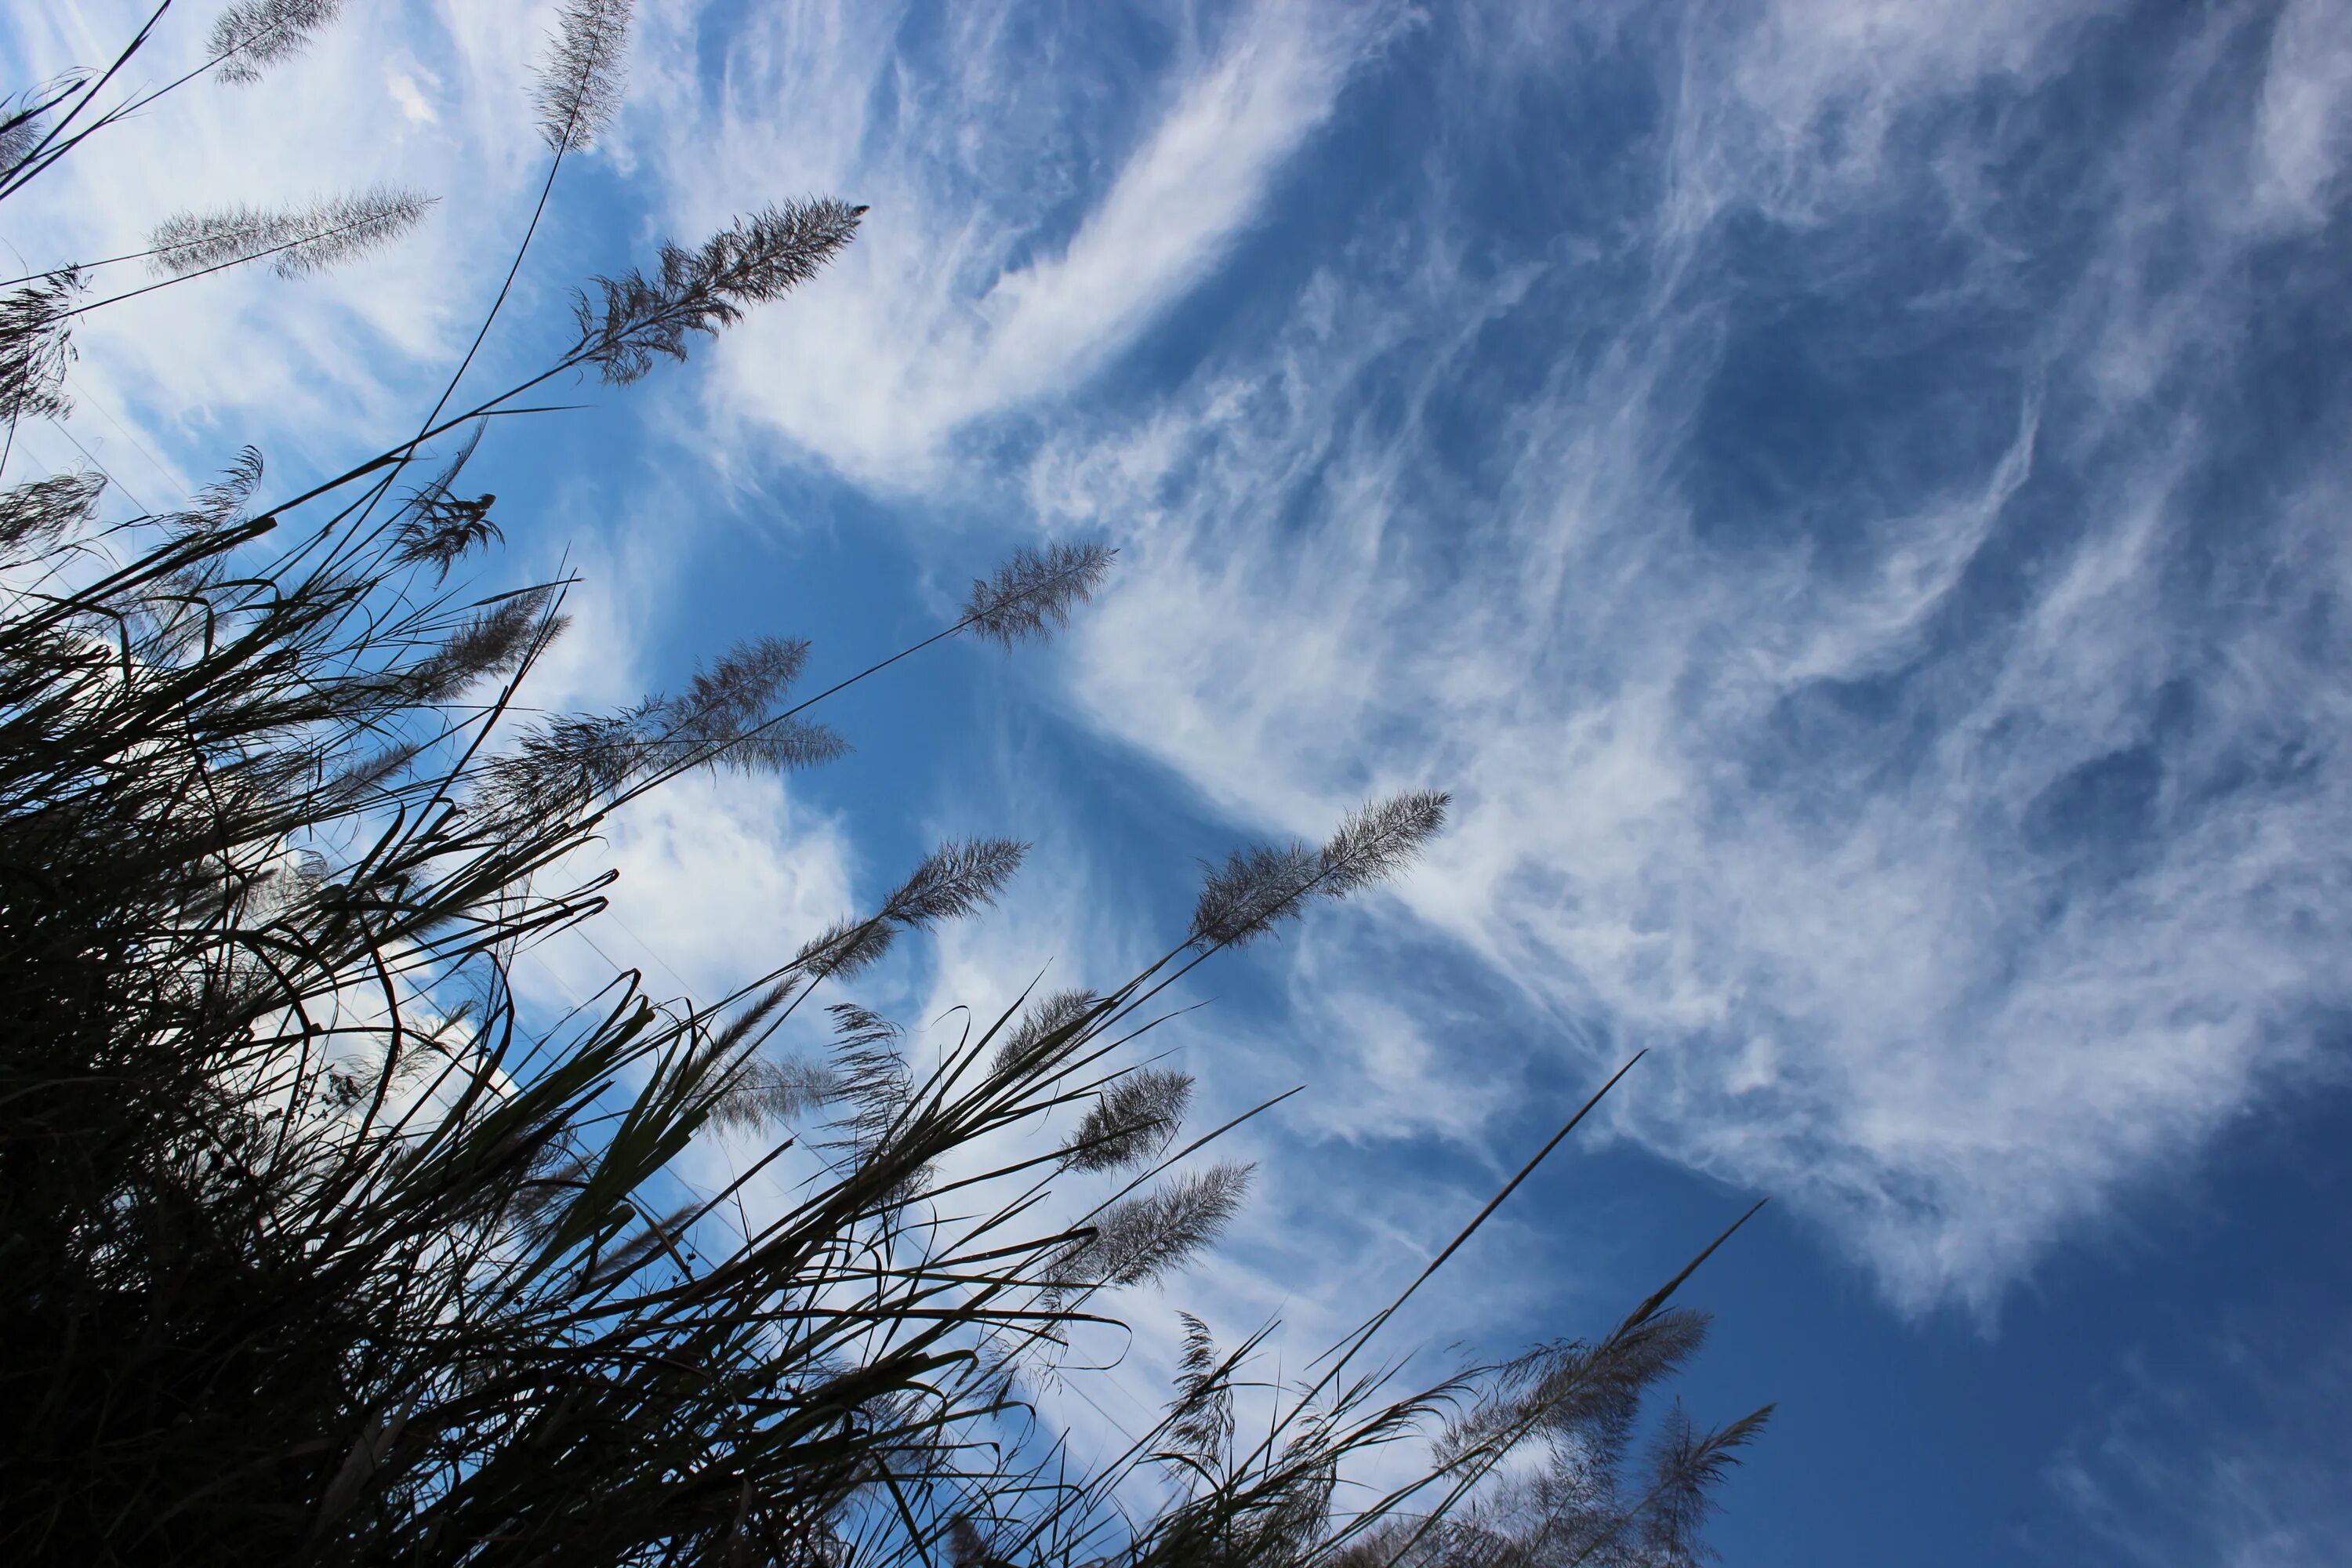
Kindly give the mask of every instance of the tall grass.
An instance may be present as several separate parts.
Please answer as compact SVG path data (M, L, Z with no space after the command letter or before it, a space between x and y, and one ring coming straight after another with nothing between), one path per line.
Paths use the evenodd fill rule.
M452 584L452 569L497 542L493 501L456 489L483 426L548 375L592 369L622 384L810 279L853 237L862 208L819 199L779 205L582 294L575 334L538 374L279 500L250 449L183 512L104 521L102 476L62 473L0 489L0 1549L19 1562L939 1564L1671 1563L1694 1557L1706 1493L1762 1414L1706 1435L1675 1415L1636 1461L1642 1398L1698 1349L1705 1321L1659 1291L1610 1332L1409 1388L1363 1355L1396 1307L1374 1314L1303 1383L1263 1387L1249 1337L1224 1350L1196 1322L1165 1414L1124 1453L1080 1470L1033 1403L1070 1334L1210 1245L1249 1184L1181 1129L1192 1087L1138 1044L1197 964L1397 871L1441 829L1446 798L1420 793L1367 805L1324 843L1245 848L1207 878L1193 919L1154 963L1102 991L1030 995L923 1064L845 989L901 936L985 908L1022 860L1013 840L947 843L868 912L807 938L727 996L659 1003L627 972L562 1017L518 1003L511 968L530 946L596 919L607 880L569 870L617 809L696 770L798 770L841 749L797 691L806 645L760 639L716 658L685 688L605 712L537 715L520 694L564 623L565 581L485 593ZM1049 637L1104 581L1111 552L1083 541L1015 553L932 638ZM555 159L610 113L625 5L573 5L541 106ZM0 374L20 373L8 421L49 416L62 399L65 295L45 276L0 313ZM58 162L60 113L118 121L84 86L35 92L0 135L0 198ZM215 42L242 72L280 57L335 8L239 0ZM697 1138L722 1131L767 1150L729 1186L698 1191L679 1172ZM1412 1479L1375 1497L1342 1489L1376 1448L1410 1442Z

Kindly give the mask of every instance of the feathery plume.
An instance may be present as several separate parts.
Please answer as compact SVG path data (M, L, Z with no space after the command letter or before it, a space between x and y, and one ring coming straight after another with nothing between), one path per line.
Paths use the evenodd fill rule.
M1178 1397L1171 1404L1167 1430L1180 1450L1205 1463L1213 1463L1225 1448L1234 1431L1234 1404L1229 1365L1219 1355L1206 1324L1190 1313L1179 1312L1186 1334L1177 1378Z
M0 491L0 557L25 558L43 552L70 528L89 517L107 481L102 474L86 470L58 474Z
M1155 1192L1113 1205L1094 1221L1093 1233L1066 1252L1056 1271L1064 1283L1073 1287L1132 1286L1160 1276L1215 1239L1246 1196L1254 1165L1222 1163L1178 1179Z
M841 1003L828 1006L835 1032L835 1060L827 1099L845 1108L835 1123L837 1135L824 1146L852 1151L861 1162L874 1159L911 1100L914 1081L898 1046L902 1032L896 1023L856 1004Z
M436 582L444 582L454 564L471 550L503 539L502 531L488 514L497 496L488 492L471 500L441 497L413 501L394 528L392 561L404 565L431 565L435 570Z
M15 173L18 165L31 157L48 132L48 110L80 87L83 79L78 75L59 78L45 87L0 97L0 178Z
M1541 1346L1507 1364L1486 1397L1446 1427L1436 1448L1449 1462L1473 1448L1506 1439L1514 1432L1538 1430L1577 1438L1612 1465L1632 1434L1643 1392L1695 1356L1706 1340L1708 1321L1703 1312L1673 1309L1598 1342L1573 1339Z
M639 1227L611 1252L594 1259L588 1272L589 1281L602 1283L626 1278L661 1254L676 1252L686 1237L685 1225L696 1206L688 1204L658 1220L645 1216Z
M601 301L580 293L573 307L581 335L574 363L595 363L607 382L625 384L647 374L656 355L684 362L688 332L713 334L754 305L768 302L811 279L853 237L865 208L822 197L769 207L716 234L697 251L665 244L657 279L634 269L621 278L595 279Z
M821 725L763 717L805 661L805 643L760 638L742 645L696 677L688 694L650 698L621 712L594 716L571 715L542 721L514 748L483 767L480 803L492 816L579 810L629 786L695 768L731 768L743 772L786 772L832 760L847 749L837 734Z
M1340 896L1392 876L1417 856L1423 846L1443 827L1451 797L1440 792L1417 790L1352 811L1320 850L1295 842L1286 846L1263 846L1234 852L1206 880L1195 910L1190 941L1200 946L1240 946L1271 931L1277 923L1298 914L1309 898Z
M308 47L313 34L335 20L344 0L236 0L217 16L207 40L208 52L219 61L217 74L221 80L246 85L259 80L267 67L299 54Z
M49 274L0 296L0 423L26 416L60 417L71 405L63 393L63 378L74 353L70 341L69 301L86 284L80 269L70 267Z
M849 977L878 962L894 942L898 929L881 919L844 919L803 943L795 954L790 968L805 971L818 977Z
M562 8L532 93L540 132L551 149L560 153L589 148L617 111L622 97L624 64L632 7L629 0L569 0Z
M759 723L772 702L792 685L804 667L809 647L806 640L761 637L739 645L709 668L698 669L687 691L662 703L673 733L682 739L717 744Z
M883 906L883 916L904 926L917 927L940 920L962 917L990 904L1020 867L1029 846L1016 840L982 838L967 841L950 840L929 857Z
M385 747L372 755L341 770L321 786L320 801L344 806L365 799L386 787L387 782L405 771L426 748L422 742L405 741Z
M161 276L183 277L268 258L277 275L289 279L315 274L388 243L413 227L437 199L397 188L377 187L353 195L325 198L299 207L277 212L241 205L210 213L182 213L167 218L150 232L150 267Z
M1171 1070L1142 1069L1129 1073L1104 1090L1064 1145L1063 1163L1067 1169L1105 1171L1143 1163L1165 1151L1177 1133L1189 1103L1193 1081L1190 1075Z
M1440 791L1412 791L1365 805L1348 815L1323 848L1320 858L1324 885L1336 893L1351 891L1391 877L1418 856L1423 847L1444 828L1451 797Z
M433 565L438 581L445 581L451 567L469 551L504 536L488 514L497 497L489 492L470 500L451 496L451 487L478 447L488 421L476 420L455 456L431 481L409 496L397 514L391 560L404 565Z
M198 489L188 509L170 514L168 522L186 531L212 531L227 526L238 519L264 472L263 456L257 447L247 445L240 449L237 458L221 477Z
M1008 649L1029 637L1045 637L1067 626L1074 605L1092 599L1105 580L1116 550L1091 542L1076 544L1057 542L1042 552L1024 545L987 580L974 580L965 608L966 622L976 634Z
M552 588L541 587L503 597L462 622L433 655L419 663L409 678L408 694L421 701L444 701L475 681L489 676L509 674L519 668L529 651L547 626L547 612L555 595Z
M782 773L834 760L847 752L847 743L824 725L793 720L772 720L765 717L804 667L808 646L804 640L763 638L745 642L694 678L688 693L663 700L656 713L666 732L662 745L673 754L707 755L710 764L746 773Z
M725 1059L747 1040L751 1040L801 986L802 975L790 973L772 985L748 1005L738 1010L733 1017L713 1037L708 1048L711 1057Z
M843 1085L839 1073L821 1065L795 1058L779 1062L756 1055L748 1060L714 1102L709 1123L721 1129L748 1131L772 1131L808 1110L841 1095Z
M1034 1072L1071 1054L1086 1037L1085 1022L1102 1004L1096 993L1083 989L1066 989L1034 1003L998 1045L992 1070L999 1077Z
M1665 1417L1653 1463L1654 1479L1652 1494L1643 1518L1643 1542L1651 1561L1678 1564L1700 1561L1699 1534L1715 1504L1708 1493L1739 1460L1737 1450L1756 1439L1774 1409L1769 1405L1717 1431L1701 1434L1678 1400Z
M980 839L967 842L950 840L933 852L870 918L841 921L803 944L789 967L822 977L846 977L871 966L890 949L899 930L919 929L941 919L959 918L990 904L1025 857L1027 846L1013 840Z
M1271 930L1278 921L1297 914L1313 890L1318 858L1303 842L1286 846L1258 846L1231 853L1224 866L1213 871L1205 881L1192 921L1192 940L1198 944L1238 946Z

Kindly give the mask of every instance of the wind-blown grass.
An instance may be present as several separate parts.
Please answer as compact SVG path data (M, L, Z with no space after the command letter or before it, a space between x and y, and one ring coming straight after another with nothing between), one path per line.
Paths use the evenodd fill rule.
M510 979L520 953L599 914L606 879L565 874L618 809L692 771L793 772L841 750L809 709L934 642L969 634L1009 647L1061 627L1102 582L1111 553L1086 542L1018 552L940 632L805 699L807 644L760 638L713 659L681 689L605 712L530 715L522 691L565 624L565 581L481 593L450 578L499 537L489 507L452 492L486 423L549 375L592 367L624 384L815 276L863 209L821 200L774 207L583 299L577 335L543 373L279 501L250 448L184 512L104 521L97 476L55 475L0 489L0 1546L19 1561L553 1563L1445 1563L1688 1561L1708 1485L1761 1415L1708 1436L1670 1419L1648 1471L1621 1479L1641 1396L1696 1349L1704 1322L1657 1294L1614 1331L1402 1392L1353 1361L1396 1309L1377 1314L1244 1442L1231 1415L1260 1334L1224 1352L1196 1321L1168 1413L1123 1456L1077 1475L1030 1400L1070 1331L1207 1247L1246 1194L1247 1167L1194 1158L1223 1128L1179 1144L1192 1083L1139 1055L1165 993L1201 963L1407 866L1442 827L1447 801L1431 791L1368 805L1323 844L1243 850L1209 878L1192 924L1158 961L1108 988L1027 998L923 1066L889 1023L841 992L904 934L984 912L1019 867L1024 846L994 837L942 845L867 913L807 937L727 995L658 1003L626 972L562 1017L521 1006ZM1339 1501L1352 1459L1409 1437L1430 1445L1417 1479L1370 1504ZM768 1147L730 1186L697 1191L678 1163L698 1138L722 1131ZM0 367L63 353L57 316L0 314ZM307 34L333 6L235 7L243 59L268 60L255 17ZM394 479L440 437L460 443L432 481L390 502ZM755 1184L790 1168L799 1179L754 1219ZM560 146L607 111L582 99ZM1545 1481L1498 1467L1540 1449ZM588 18L617 39L625 6ZM27 390L8 418L48 412Z

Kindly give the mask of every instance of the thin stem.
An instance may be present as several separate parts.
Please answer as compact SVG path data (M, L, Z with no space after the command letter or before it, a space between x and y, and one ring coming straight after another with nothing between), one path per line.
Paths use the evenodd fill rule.
M14 166L0 174L0 199L5 199L55 163L85 138L120 116L121 110L113 111L52 149L51 144L94 100L97 94L144 45L173 0L160 0L157 8L103 73L79 91L76 102Z

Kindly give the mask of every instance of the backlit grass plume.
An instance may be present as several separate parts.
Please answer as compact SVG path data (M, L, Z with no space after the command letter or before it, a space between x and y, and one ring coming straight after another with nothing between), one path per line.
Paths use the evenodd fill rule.
M71 406L63 386L66 371L73 357L68 316L85 284L80 270L70 268L33 279L0 294L0 421L11 425L24 417L57 417Z
M51 107L79 82L70 82L44 90L29 90L0 97L0 181L4 181L29 159L48 134Z
M1056 542L1041 551L1023 546L990 578L974 581L965 605L966 622L977 635L1009 649L1024 640L1045 637L1066 626L1076 605L1091 600L1107 577L1116 551L1097 542Z
M1390 878L1414 859L1444 823L1450 797L1441 792L1417 790L1385 799L1349 814L1320 849L1296 843L1236 851L1209 876L1198 900L1192 922L1193 942L1206 947L1243 946L1299 913L1312 898L1340 896Z
M245 205L173 215L151 230L149 265L159 275L180 278L267 258L276 275L288 279L311 275L375 249L401 237L420 222L436 200L411 191L380 187L352 195L325 198L301 206L273 210Z
M533 100L537 124L543 139L558 154L589 148L609 124L621 101L632 7L629 0L564 0L534 85Z
M50 551L70 532L89 522L106 482L102 474L85 470L59 473L0 491L0 553L28 560Z
M207 39L208 53L219 62L215 68L221 80L239 84L258 81L269 67L303 53L319 31L332 22L342 8L343 0L236 0L217 16Z
M488 421L476 421L457 450L429 482L412 493L394 513L394 542L392 559L399 565L431 565L438 581L443 580L463 556L504 536L490 513L498 497L490 491L468 499L453 494L453 487L478 447Z
M665 244L655 278L634 269L616 279L598 279L594 295L581 294L574 308L580 332L579 360L597 366L607 382L625 384L645 376L657 357L686 360L688 333L714 334L754 306L771 301L810 279L853 238L865 209L824 197L773 205L718 232L695 250Z

